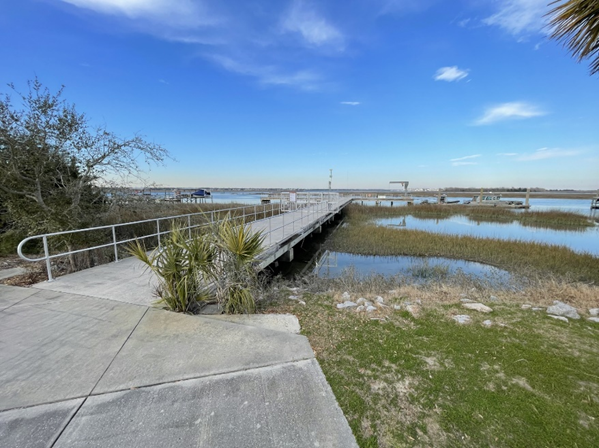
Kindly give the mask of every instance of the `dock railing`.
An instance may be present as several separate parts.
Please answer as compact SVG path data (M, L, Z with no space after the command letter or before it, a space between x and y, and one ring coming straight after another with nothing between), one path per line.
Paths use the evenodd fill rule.
M22 240L17 247L18 257L30 262L45 262L48 281L53 281L51 260L101 249L112 248L111 262L117 262L124 257L118 253L125 245L137 240L145 241L154 238L154 248L161 249L163 237L171 233L172 223L178 223L181 231L187 231L190 239L193 230L214 225L228 219L247 225L253 225L264 234L264 242L270 247L277 244L280 239L299 231L310 224L325 212L339 211L339 197L326 196L314 197L309 201L296 202L290 206L284 202L219 209L194 213L147 219L143 220L31 236ZM52 250L50 242L58 239L64 241L66 237L75 235L82 236L83 241L92 241L98 238L98 232L105 241L94 245L81 244L83 247L64 251ZM41 242L43 255L33 258L23 253L26 244L33 241ZM133 226L142 226L148 229L142 234L131 235ZM271 219L280 216L278 220ZM91 236L95 231L96 237Z

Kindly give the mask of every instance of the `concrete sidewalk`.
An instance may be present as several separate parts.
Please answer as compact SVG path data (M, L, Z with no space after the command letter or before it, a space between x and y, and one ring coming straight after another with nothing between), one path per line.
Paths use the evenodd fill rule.
M154 294L157 284L157 280L154 274L140 261L134 257L128 257L120 261L97 266L55 278L52 282L45 281L31 286L38 289L84 295L129 303L150 306L158 299Z
M354 447L356 442L305 337L294 333L257 326L241 318L232 322L218 318L183 315L132 304L75 294L37 289L0 286L0 440L3 447L168 447Z

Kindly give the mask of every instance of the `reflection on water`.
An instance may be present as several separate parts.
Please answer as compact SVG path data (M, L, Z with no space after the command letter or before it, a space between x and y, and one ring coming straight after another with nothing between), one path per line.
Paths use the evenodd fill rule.
M378 274L386 276L402 275L421 281L442 279L459 273L478 278L484 278L498 283L507 284L511 279L511 275L506 271L490 266L474 262L434 257L430 258L401 256L367 256L336 252L326 251L319 259L314 269L315 273L321 277L330 278L339 277L347 268L352 268L361 276L366 276L372 274Z
M545 244L566 246L577 252L583 253L587 252L599 257L599 226L592 227L578 231L567 231L546 229L524 226L517 222L503 223L475 222L464 216L455 216L445 219L422 219L409 216L402 217L378 219L376 224L385 226L427 231L437 233L456 235L464 235L485 238L492 238L506 240L533 241Z

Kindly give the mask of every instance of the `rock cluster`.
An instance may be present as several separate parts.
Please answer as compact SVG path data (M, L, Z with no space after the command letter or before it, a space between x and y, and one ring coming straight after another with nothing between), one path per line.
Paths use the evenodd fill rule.
M546 312L552 317L561 317L575 319L580 319L580 316L575 308L560 301L555 300L553 305L547 308ZM563 320L562 318L558 320Z

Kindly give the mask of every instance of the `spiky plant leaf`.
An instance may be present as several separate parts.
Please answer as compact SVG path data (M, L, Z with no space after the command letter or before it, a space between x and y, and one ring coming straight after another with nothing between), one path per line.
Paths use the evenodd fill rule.
M587 58L591 59L591 74L599 73L599 0L569 0L562 3L562 0L555 0L551 5L561 3L547 14L551 17L550 24L552 28L552 33L551 37L559 41L563 41L566 46L580 62Z

